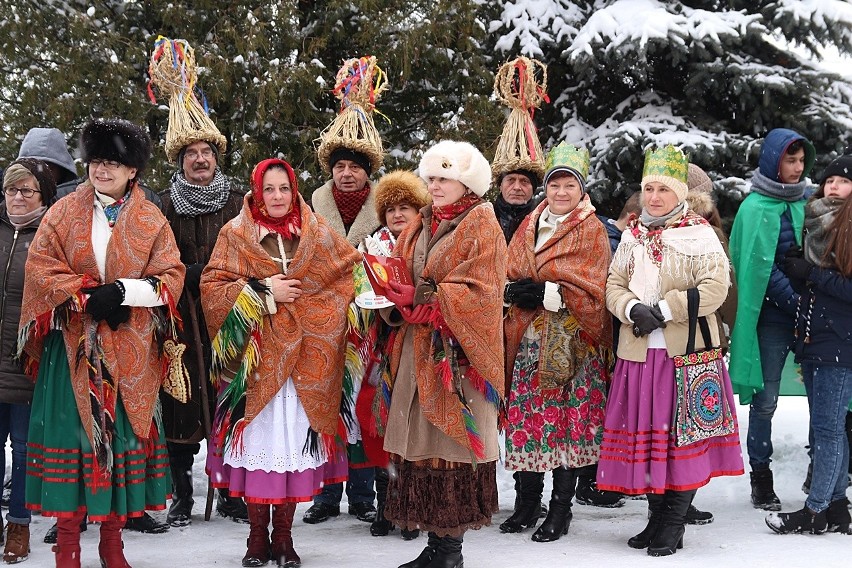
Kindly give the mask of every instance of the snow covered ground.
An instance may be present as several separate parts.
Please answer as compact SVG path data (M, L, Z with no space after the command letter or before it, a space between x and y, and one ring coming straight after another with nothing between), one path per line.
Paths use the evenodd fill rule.
M850 566L852 535L775 535L764 524L765 513L750 506L748 475L716 479L697 493L696 506L714 512L715 522L707 526L687 526L685 548L670 558L650 558L644 551L627 548L626 540L645 526L646 502L629 500L622 509L605 509L576 505L570 532L554 543L535 543L530 540L531 531L512 535L501 534L496 527L510 514L514 497L511 475L498 467L501 511L495 516L493 526L467 533L464 549L465 568L489 568L591 566L685 566L812 567L826 568ZM125 532L125 553L133 568L225 566L239 568L249 527L214 515L210 522L203 522L203 497L206 487L201 454L194 467L196 499L193 524L158 536ZM300 519L308 504L298 506L294 528L295 545L305 568L393 568L416 557L426 542L425 536L410 542L402 541L397 530L386 537L371 537L368 525L347 515L344 501L341 516L319 525L305 525ZM807 405L803 397L782 397L774 423L776 489L786 511L800 509L805 497L800 488L806 471ZM25 566L53 567L51 547L40 542L53 520L36 516L31 526L32 552ZM84 568L100 567L97 557L97 526L92 524L82 538ZM743 441L745 437L747 407L738 407ZM153 515L164 518L164 511Z

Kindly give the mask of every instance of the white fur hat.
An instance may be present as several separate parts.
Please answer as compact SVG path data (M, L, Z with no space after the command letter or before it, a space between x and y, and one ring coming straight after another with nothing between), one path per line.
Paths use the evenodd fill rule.
M459 181L478 196L482 197L489 189L491 178L491 170L487 159L470 143L446 140L434 145L423 154L419 166L419 176L428 183L429 178L436 178L441 177Z

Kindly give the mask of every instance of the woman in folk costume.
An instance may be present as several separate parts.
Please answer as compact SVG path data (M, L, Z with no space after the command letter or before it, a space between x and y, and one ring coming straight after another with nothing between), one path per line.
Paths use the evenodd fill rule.
M717 311L727 295L730 282L729 264L723 249L710 224L686 207L688 158L679 150L669 146L646 154L641 190L643 209L639 218L631 220L614 257L607 282L606 305L621 322L616 364L608 399L598 475L598 487L628 494L647 494L650 516L646 528L627 542L633 548L646 548L651 556L671 555L682 546L685 516L696 490L715 476L743 474L743 467L730 380L723 364L718 366L718 384L713 388L715 400L714 412L701 416L703 423L692 413L673 412L683 401L676 388L676 358L686 354L689 334L688 289L698 289L698 319L706 317L710 340L708 346L702 333L696 334L695 347L709 350L719 345ZM677 423L705 426L704 430L683 438Z
M345 439L341 409L344 344L347 325L346 310L353 297L352 266L360 257L354 248L311 211L298 192L296 176L288 162L269 158L255 166L241 214L223 227L201 281L201 297L209 331L213 341L213 379L219 382L220 393L207 469L215 487L228 487L232 495L244 497L248 505L250 530L243 566L264 566L271 558L280 566L299 566L300 560L293 547L291 532L296 503L310 501L324 483L340 481L346 478ZM269 532L270 504L272 525L271 544Z
M547 517L531 539L540 543L556 540L567 533L572 516L571 509L579 468L597 463L602 435L612 343L612 322L605 305L605 288L610 258L609 239L584 188L589 162L588 152L562 143L551 151L544 180L546 198L521 224L510 244L505 301L511 305L505 320L507 405L506 446L506 468L520 472L520 502L513 515L500 526L501 532L519 532L538 523L545 472L553 471L553 490Z
M783 534L804 532L818 534L828 531L850 533L851 519L846 494L848 484L849 444L847 437L848 409L852 403L852 273L852 239L849 234L852 223L852 154L846 154L832 161L823 174L819 189L806 205L804 220L804 250L787 256L784 269L794 287L801 295L797 312L795 353L796 361L800 362L810 410L812 473L808 496L802 509L788 513L770 513L764 520L773 531Z
M363 376L356 404L357 422L360 426L364 451L369 462L376 464L376 482L377 506L376 519L371 523L370 532L373 536L386 536L395 527L384 515L389 475L388 468L389 458L383 447L384 438L393 379L389 372L389 345L393 345L393 333L397 328L386 323L375 310L363 308L359 297L355 299L357 314L360 324L357 328L366 330L361 334L359 360ZM399 235L430 201L425 184L421 178L409 171L397 170L384 175L373 188L377 217L383 223L382 227L366 238L362 248L371 254L382 256L391 256ZM411 540L419 536L419 529L409 530L402 528L402 539Z
M37 373L29 435L27 507L44 515L58 517L57 567L80 567L80 523L84 515L101 522L99 554L105 568L129 568L122 551L121 529L129 517L141 516L145 509L163 509L169 486L168 459L158 409L159 387L179 389L187 387L185 373L179 366L181 348L174 340L179 322L174 301L181 293L185 270L168 223L158 209L146 199L136 182L151 153L150 138L140 127L123 120L95 120L85 125L81 135L82 155L88 166L88 181L47 210L30 248L27 263L18 345L32 371Z
M397 308L383 313L391 323L402 324L392 347L390 372L394 380L384 446L391 455L391 469L396 471L389 484L385 516L399 527L429 531L429 543L417 558L400 568L458 568L464 565L461 552L464 531L490 524L491 516L497 509L496 464L499 454L497 439L497 412L503 393L502 295L506 268L506 244L490 204L482 200L490 181L489 163L476 148L464 142L442 141L425 152L419 165L419 174L426 182L433 202L400 234L393 256L404 258L414 285L393 285L387 296Z

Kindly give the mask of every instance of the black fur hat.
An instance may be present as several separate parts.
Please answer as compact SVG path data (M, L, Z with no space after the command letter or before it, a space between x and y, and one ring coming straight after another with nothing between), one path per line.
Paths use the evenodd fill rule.
M112 160L137 170L136 178L145 167L151 155L152 145L150 138L146 131L138 125L122 119L96 119L89 122L83 127L80 137L80 146L82 150L82 159L87 163L94 159Z

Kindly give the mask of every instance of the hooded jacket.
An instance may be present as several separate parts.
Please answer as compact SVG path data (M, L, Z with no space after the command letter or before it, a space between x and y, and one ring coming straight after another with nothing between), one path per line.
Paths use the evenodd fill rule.
M68 151L65 138L61 131L55 128L33 128L28 131L21 144L18 158L26 157L39 159L57 166L62 169L63 175L56 181L58 185L76 179L78 174L74 160Z

